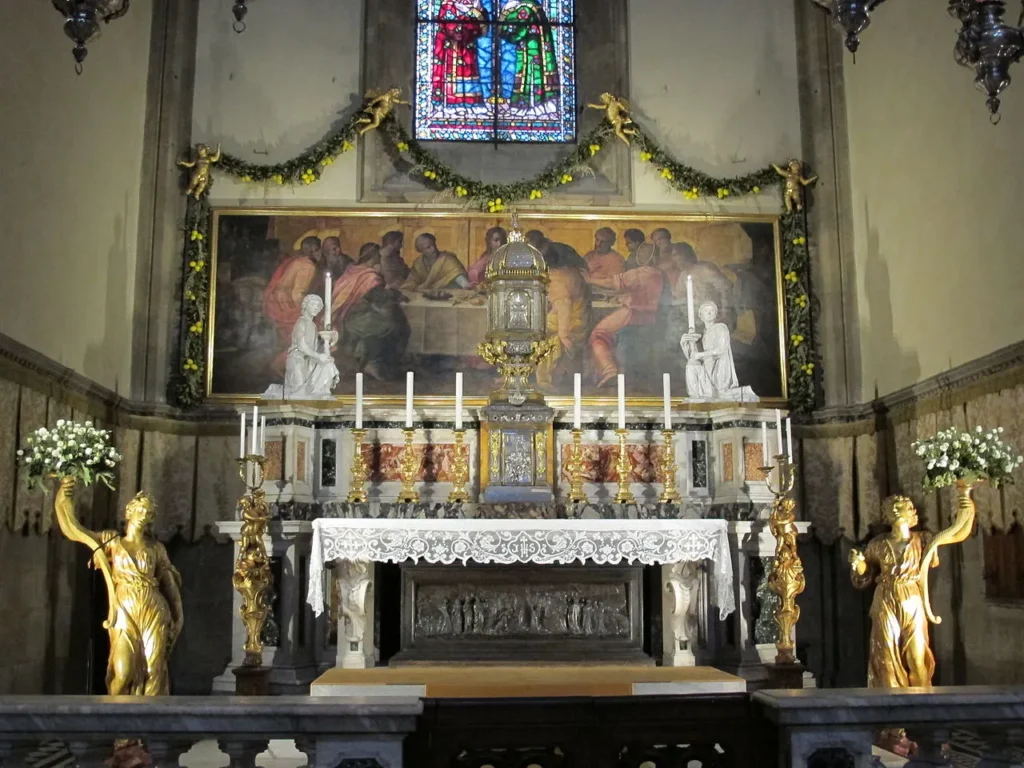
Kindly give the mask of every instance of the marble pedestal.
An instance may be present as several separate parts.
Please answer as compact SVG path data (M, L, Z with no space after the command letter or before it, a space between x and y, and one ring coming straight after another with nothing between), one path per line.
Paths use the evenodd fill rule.
M316 622L305 601L307 586L312 525L304 521L271 521L264 543L271 558L275 575L276 604L271 613L279 619L278 644L264 647L263 661L269 672L266 676L268 692L275 695L304 693L319 673L318 663ZM239 593L234 592L232 620L232 658L222 674L214 679L213 693L233 695L236 691L236 670L243 667L246 632L239 613L242 601ZM229 537L235 545L233 561L236 557L241 529L241 521L220 521L216 525L218 535Z

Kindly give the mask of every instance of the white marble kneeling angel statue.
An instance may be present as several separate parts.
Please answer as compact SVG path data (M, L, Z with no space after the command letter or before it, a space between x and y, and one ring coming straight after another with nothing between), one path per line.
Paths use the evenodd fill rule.
M732 350L730 330L723 322L717 322L718 308L713 301L704 301L697 310L705 329L703 335L693 332L684 333L680 340L681 349L687 360L686 369L686 387L688 397L701 400L734 401L757 401L758 397L749 386L739 386Z
M312 293L304 298L301 307L301 314L292 331L291 344L287 353L284 385L272 385L263 396L269 398L302 399L329 399L339 380L339 373L329 348L338 341L337 330L319 331L313 319L324 309L323 298Z

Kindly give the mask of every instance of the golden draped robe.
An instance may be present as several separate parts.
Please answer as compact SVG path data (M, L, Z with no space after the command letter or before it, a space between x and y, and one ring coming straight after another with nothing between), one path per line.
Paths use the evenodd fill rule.
M413 263L409 276L402 287L407 290L428 291L438 290L452 286L459 277L467 278L466 270L456 255L450 252L440 251L428 269L425 259L422 255Z
M537 382L542 386L551 386L553 375L560 359L568 352L564 345L566 339L576 351L585 343L590 317L589 287L577 267L556 267L549 270L550 279L547 296L548 310L546 322L546 329L549 336L557 335L562 342L554 348L551 354L537 367Z
M133 553L126 548L122 537L117 531L107 530L98 534L111 567L117 604L114 623L109 629L111 651L107 671L108 690L117 670L123 678L128 672L129 688L121 693L128 695L169 695L169 660L174 638L170 635L174 618L162 588L165 582L170 582L180 591L182 578L171 562L162 543L147 538L144 547ZM115 670L115 665L127 665L128 669Z
M869 543L864 552L867 568L864 574L851 573L854 586L864 588L875 582L876 586L870 612L872 624L869 643L868 687L895 688L930 686L935 666L934 657L929 646L927 620L922 592L920 568L923 554L931 538L931 534L913 532L906 542L892 536L878 536ZM931 567L939 565L936 557Z

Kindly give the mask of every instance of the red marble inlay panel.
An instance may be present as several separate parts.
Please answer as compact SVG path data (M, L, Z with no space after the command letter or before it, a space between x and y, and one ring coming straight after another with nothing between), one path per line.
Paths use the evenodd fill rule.
M618 445L604 445L586 444L582 446L583 456L583 467L582 474L584 481L596 483L617 483L619 478L616 466L618 459ZM663 453L663 446L648 444L626 444L631 467L630 482L641 483L652 483L660 481L660 463ZM566 464L571 460L573 445L561 445L561 476L567 483L570 479Z
M401 464L406 446L395 444L363 444L361 447L363 458L369 468L370 482L401 482ZM419 455L420 467L417 476L419 482L450 482L455 448L455 444L420 444L413 446L413 452Z

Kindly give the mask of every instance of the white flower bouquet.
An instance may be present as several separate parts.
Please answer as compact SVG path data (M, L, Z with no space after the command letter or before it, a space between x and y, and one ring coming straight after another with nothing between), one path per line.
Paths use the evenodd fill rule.
M922 484L925 489L935 489L952 485L960 481L970 484L987 481L997 487L1006 482L1012 482L1012 472L1024 463L1024 457L1017 455L1016 450L1003 442L1000 436L1004 430L1000 427L986 431L979 425L973 433L961 431L955 428L941 431L933 438L913 442L912 447L915 452L926 464L926 473Z
M27 438L24 448L17 451L18 458L28 469L28 484L30 488L42 486L47 477L71 477L86 486L99 481L113 490L113 471L122 456L110 445L110 432L95 428L92 422L79 423L62 419L57 421L55 429L40 428Z

